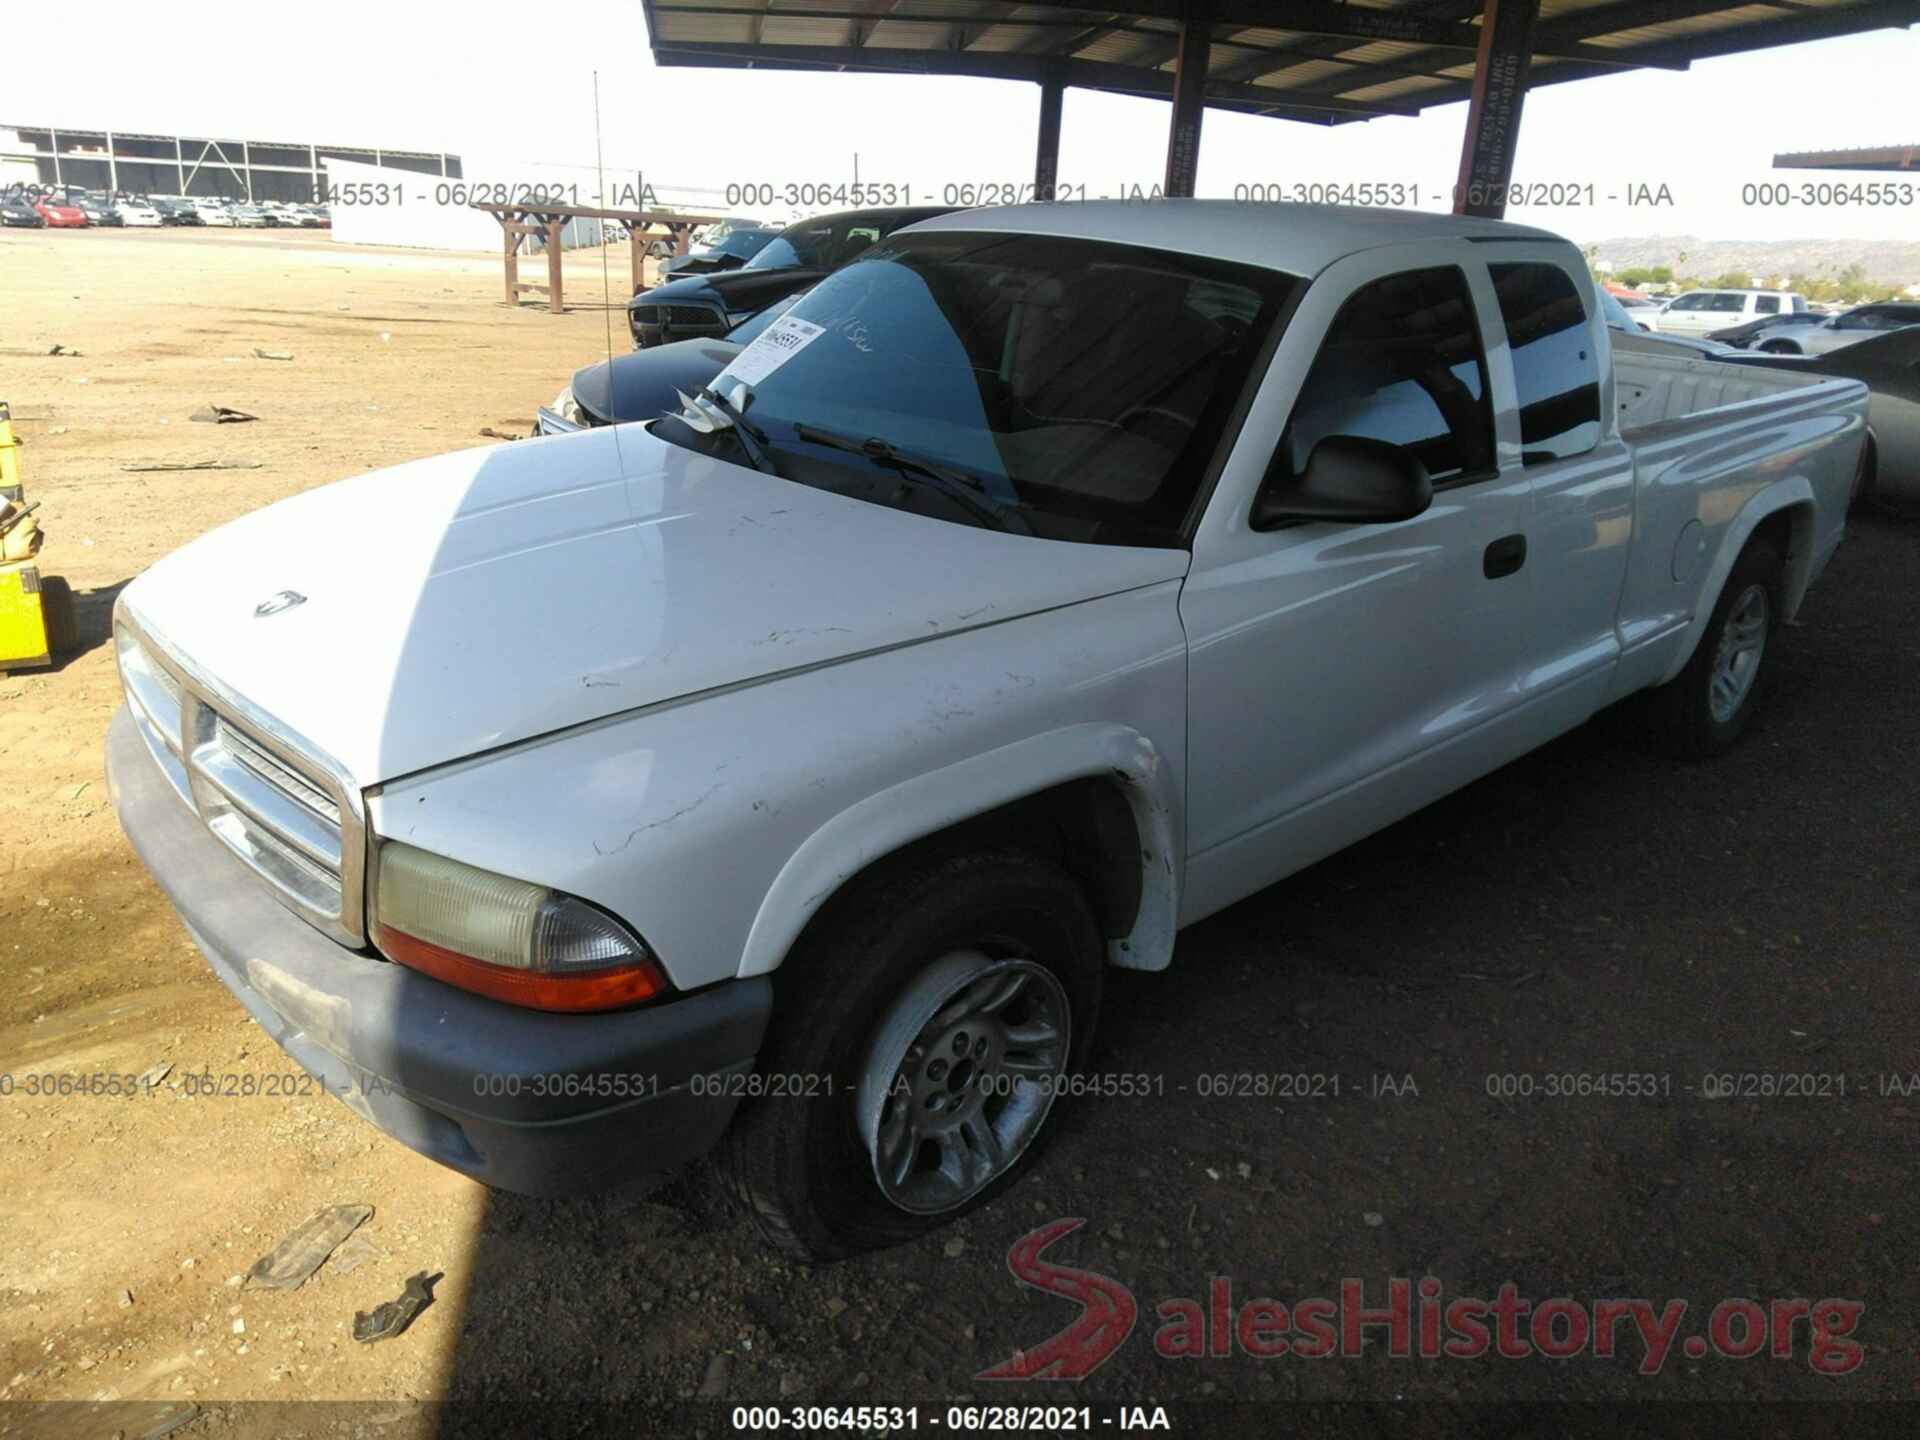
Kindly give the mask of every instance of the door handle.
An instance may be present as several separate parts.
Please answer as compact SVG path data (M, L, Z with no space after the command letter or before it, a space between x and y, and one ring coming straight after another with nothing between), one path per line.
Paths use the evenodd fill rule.
M1527 544L1525 535L1517 533L1496 539L1487 546L1483 558L1483 572L1487 579L1497 579L1513 574L1521 569L1526 559Z

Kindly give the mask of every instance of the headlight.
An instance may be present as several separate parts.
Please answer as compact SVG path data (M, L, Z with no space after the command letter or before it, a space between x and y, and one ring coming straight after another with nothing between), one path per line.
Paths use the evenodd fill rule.
M553 412L569 422L577 424L585 423L583 413L569 385L556 395L548 408Z
M648 946L621 922L586 902L537 885L498 875L403 844L388 842L379 846L374 894L374 941L387 958L469 991L525 1007L554 1011L593 1011L631 1005L666 992L671 986Z

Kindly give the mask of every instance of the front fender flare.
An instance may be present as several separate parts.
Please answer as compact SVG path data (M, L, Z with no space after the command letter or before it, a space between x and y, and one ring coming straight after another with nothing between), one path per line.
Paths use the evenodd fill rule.
M1139 731L1117 724L1086 723L1040 734L897 783L846 808L813 832L786 861L762 900L747 939L737 974L745 978L777 969L814 914L841 887L876 861L911 843L996 808L1069 781L1105 776L1117 782L1128 800L1141 840L1141 892L1133 930L1109 943L1109 962L1127 968L1162 970L1171 960L1182 874L1181 817L1174 771L1152 741Z

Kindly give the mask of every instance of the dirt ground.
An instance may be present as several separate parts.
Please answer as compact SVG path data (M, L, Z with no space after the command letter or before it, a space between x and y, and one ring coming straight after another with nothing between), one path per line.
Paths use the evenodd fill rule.
M251 508L354 472L519 432L575 367L605 352L606 313L503 306L497 258L354 249L302 234L0 232L0 388L25 439L23 475L50 536L41 566L72 580L87 648L54 671L0 676L0 1073L15 1077L0 1103L0 1401L72 1401L72 1408L0 1405L0 1432L136 1435L159 1414L131 1402L201 1406L192 1429L424 1434L451 1422L408 1401L617 1402L653 1433L729 1433L722 1410L688 1401L903 1404L1311 1401L1437 1401L1920 1400L1913 1273L1920 1099L1899 1089L1920 1067L1913 1012L1920 791L1911 732L1920 706L1920 531L1893 519L1862 522L1776 653L1764 712L1735 755L1702 767L1652 760L1595 725L1187 933L1168 975L1114 974L1101 1063L1153 1081L1148 1095L1077 1102L1036 1172L995 1205L921 1244L814 1272L776 1259L697 1185L562 1204L492 1194L385 1139L329 1097L200 1096L193 1075L285 1076L294 1070L212 976L121 837L102 776L102 737L119 696L106 623L117 588L173 546ZM1159 1302L1207 1295L1214 1275L1231 1277L1234 1298L1338 1295L1341 1280L1439 1276L1448 1295L1686 1298L1689 1335L1722 1297L1857 1299L1864 1363L1838 1379L1812 1372L1803 1339L1791 1359L1673 1355L1658 1376L1640 1376L1634 1341L1615 1359L1443 1360L1158 1357ZM1048 1257L1114 1276L1139 1299L1139 1332L1082 1385L976 1385L973 1376L1073 1319L1073 1307L1014 1282L1007 1248L1036 1224L1087 1217ZM372 1257L347 1274L331 1266L294 1293L241 1291L237 1276L303 1217L339 1202L372 1204ZM1488 1075L1634 1071L1671 1077L1656 1098L1494 1098ZM350 1323L420 1270L439 1275L433 1306L397 1341L355 1344ZM1707 1099L1703 1079L1729 1070L1846 1076L1844 1097ZM143 1095L28 1095L26 1076L146 1073L164 1062L169 1077ZM1338 1074L1338 1096L1217 1095L1208 1076ZM268 1422L240 1401L356 1401ZM259 468L142 475L128 463L250 461ZM600 256L569 258L570 293L598 301ZM209 401L258 414L249 425L189 423Z

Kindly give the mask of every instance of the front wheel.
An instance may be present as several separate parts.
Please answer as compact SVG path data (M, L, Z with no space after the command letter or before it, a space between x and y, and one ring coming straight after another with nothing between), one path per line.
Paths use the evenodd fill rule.
M775 1025L757 1068L762 1085L736 1118L718 1158L723 1177L767 1241L805 1260L826 1261L911 1239L987 1202L1031 1163L1050 1129L1063 1079L1084 1063L1097 1017L1103 981L1103 943L1086 897L1071 877L1045 859L1015 849L928 859L851 886L775 976Z
M1790 342L1776 341L1762 344L1759 348L1765 353L1780 355L1795 355L1801 353L1799 346Z

